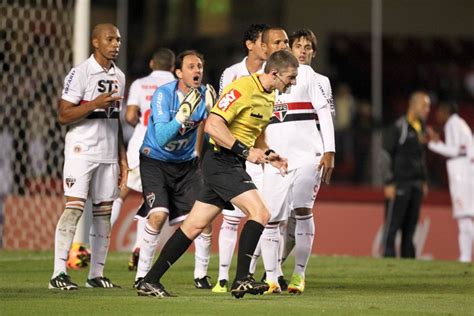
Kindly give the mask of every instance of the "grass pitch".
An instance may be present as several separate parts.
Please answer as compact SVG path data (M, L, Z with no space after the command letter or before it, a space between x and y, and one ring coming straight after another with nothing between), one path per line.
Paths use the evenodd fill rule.
M306 278L307 288L303 295L297 296L288 294L256 296L248 295L238 300L228 294L215 294L209 291L195 289L193 285L193 273L194 259L193 254L187 254L174 265L162 281L168 290L177 297L162 299L137 296L132 286L134 273L127 271L128 253L109 253L105 274L115 283L122 285L122 289L88 289L84 287L88 271L84 270L70 272L73 280L80 285L79 291L67 292L46 289L52 272L53 260L51 252L0 251L0 315L89 314L110 314L203 315L285 315L350 314L373 315L430 314L474 315L474 267L468 264L440 261L433 262L408 260L317 256L311 258ZM217 276L218 257L213 254L209 272L215 284ZM290 278L293 260L285 263L285 272Z

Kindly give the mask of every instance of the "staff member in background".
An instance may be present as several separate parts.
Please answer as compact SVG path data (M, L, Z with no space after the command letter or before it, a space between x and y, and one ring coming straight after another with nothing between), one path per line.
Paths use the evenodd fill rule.
M383 242L383 257L395 257L395 239L398 229L402 232L401 251L400 256L404 258L415 258L416 253L413 238L419 216L422 199L428 192L427 177L427 171L425 159L425 146L426 142L425 129L425 122L429 114L431 102L428 93L421 91L416 91L410 96L406 115L398 119L384 134L382 155L383 161L383 170L385 186L384 191L386 199L385 224Z

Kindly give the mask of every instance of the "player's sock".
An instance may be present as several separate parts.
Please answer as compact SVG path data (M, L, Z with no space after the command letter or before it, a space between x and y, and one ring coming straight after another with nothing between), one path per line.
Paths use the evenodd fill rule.
M295 245L295 239L296 219L294 213L292 212L287 222L286 233L284 238L284 242L282 254L282 263L286 261L287 257L289 256Z
M259 239L258 243L252 256L249 268L249 272L252 276L253 275L255 274L258 261L262 253L261 248L261 240Z
M458 227L459 231L458 240L460 252L459 262L471 262L472 250L474 235L474 224L472 218L468 217L466 218L462 218L458 219Z
M110 219L111 215L112 205L93 205L93 216L90 231L91 258L91 262L88 279L92 279L98 277L102 277L110 241L111 225Z
M59 220L56 227L55 238L54 268L52 279L62 273L66 273L67 270L66 265L69 253L75 234L77 224L83 212L85 203L82 201L73 201L69 202L66 202L64 211Z
M135 243L133 247L133 250L140 248L141 242L143 240L145 231L145 227L147 223L147 221L146 219L141 217L137 217L136 222L137 227L136 230L136 238Z
M195 261L194 278L200 279L208 275L207 274L209 264L210 254L211 242L212 234L201 233L194 241L195 247Z
M262 224L252 220L248 220L244 226L239 240L238 258L237 261L236 280L241 280L247 277L249 273L249 268L251 259L264 228Z
M224 216L223 222L220 230L219 239L219 273L218 280L229 280L229 270L232 260L233 255L237 241L237 234L238 226L240 222L240 218L234 217L230 217Z
M184 252L188 249L192 242L192 240L187 237L180 228L169 238L169 240L164 246L157 260L147 275L145 276L144 281L148 283L159 283L161 278L172 265L181 257Z
M141 244L136 276L135 279L142 278L150 271L158 244L160 231L153 228L147 223L145 223L144 231L142 233L143 238L140 244ZM146 222L146 218L144 221Z
M122 198L119 197L114 201L112 205L111 222L112 227L118 218L120 214L123 202Z
M311 214L309 215L300 216L296 215L295 218L296 218L295 241L295 265L294 274L301 275L304 279L306 267L311 254L315 231L315 225L313 219L313 215Z
M264 230L260 239L260 242L262 254L262 258L264 263L266 275L266 280L274 283L278 283L278 274L279 240L280 236L279 229L279 223L275 224L267 224Z
M284 246L286 233L286 222L280 222L278 229L279 231L279 239L278 258L277 268L276 272L277 276L283 276L282 265L283 261L282 259L282 255L284 250Z

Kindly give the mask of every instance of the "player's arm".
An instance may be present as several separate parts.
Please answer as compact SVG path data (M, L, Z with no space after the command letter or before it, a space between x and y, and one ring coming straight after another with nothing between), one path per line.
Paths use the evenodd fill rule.
M382 149L380 158L381 168L381 173L383 178L384 184L384 194L387 199L392 200L395 198L396 188L394 182L393 163L393 159L396 150L398 137L398 129L394 124L384 132L383 136Z
M191 89L186 95L180 105L175 117L172 117L169 106L173 98L167 93L157 90L153 96L151 108L152 108L153 122L155 126L155 137L158 145L163 147L167 144L177 135L179 130L192 114L193 112L201 102L201 95L197 89Z
M205 124L204 131L212 137L216 144L229 150L253 163L261 164L266 162L266 157L265 152L261 149L252 147L250 148L235 138L232 134L227 125L227 121L221 116L212 112L211 112Z
M281 156L268 146L266 142L266 137L265 132L265 128L257 138L255 142L255 147L263 150L266 156L266 160L265 163L270 163L274 167L278 169L283 176L287 174L288 166L288 160Z
M127 105L127 111L126 109L125 119L127 123L134 127L138 124L140 115L140 107L137 105L129 105L131 104Z
M138 124L140 115L140 95L141 89L139 80L135 80L131 85L129 91L127 102L127 109L125 115L125 119L127 123L134 127Z
M203 143L204 141L204 124L200 124L197 130L196 140L195 149L196 156L198 157L201 155Z
M110 92L99 95L98 97L91 101L79 104L75 104L66 100L61 99L59 103L58 119L59 123L63 125L67 125L73 123L82 119L88 116L92 112L97 109L105 109L111 106L115 102L120 100L124 97L112 95L118 92L115 90Z
M124 146L122 127L119 119L118 121L118 143L119 165L120 171L119 178L119 182L118 184L120 189L125 188L127 184L128 172L129 169L128 164L125 145Z
M324 153L320 161L318 168L318 170L322 170L322 174L321 179L323 183L329 184L335 164L335 141L334 128L331 105L320 90L316 80L317 80L314 73L310 78L308 90L311 102L315 108L318 115L322 140L324 147Z
M446 142L441 141L439 136L432 128L428 127L427 129L427 133L430 139L428 144L428 148L432 151L445 157L450 158L466 155L466 148L459 145L459 144L456 126L454 124L446 125L445 132L445 136Z

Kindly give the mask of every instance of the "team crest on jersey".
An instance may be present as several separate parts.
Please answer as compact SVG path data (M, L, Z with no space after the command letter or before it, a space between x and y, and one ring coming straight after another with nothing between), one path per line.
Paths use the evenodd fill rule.
M106 109L105 110L105 111L107 118L110 118L113 113L117 107L118 110L119 106L119 103L117 102L113 102L111 106L110 106Z
M152 192L150 192L146 194L146 201L149 207L152 208L153 204L155 200L155 194Z
M71 177L67 177L65 180L66 185L69 189L70 188L75 184L76 180L75 178Z
M179 134L182 135L183 135L189 132L190 131L194 130L197 126L198 125L197 122L193 121L185 121L181 128L179 130Z
M274 109L273 116L275 117L281 122L283 122L287 114L288 110L288 105L286 104L276 104L274 105Z
M232 89L222 96L217 104L217 107L224 112L228 110L228 109L241 95L241 94L237 89Z

